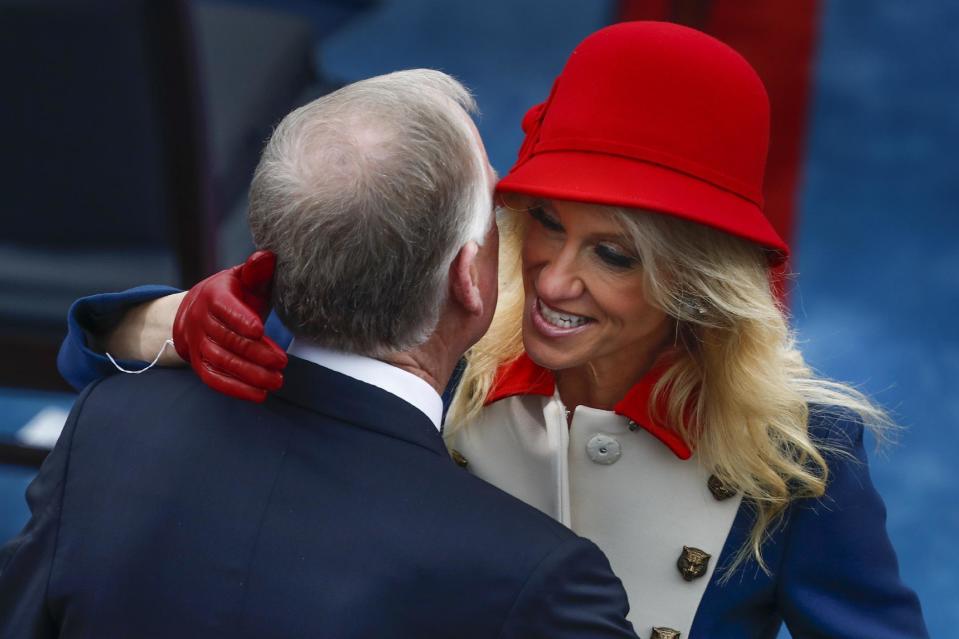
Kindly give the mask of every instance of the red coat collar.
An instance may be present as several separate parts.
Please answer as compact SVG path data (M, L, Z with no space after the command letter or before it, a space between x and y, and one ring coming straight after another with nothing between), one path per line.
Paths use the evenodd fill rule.
M677 433L651 416L649 410L649 400L653 387L665 370L665 365L656 365L631 388L623 399L614 406L614 412L631 420L646 430L666 445L677 457L683 460L689 459L692 453L689 447ZM553 396L555 389L555 380L552 372L534 363L524 352L519 358L501 367L496 374L493 385L485 401L487 405L511 396L522 395L532 395Z

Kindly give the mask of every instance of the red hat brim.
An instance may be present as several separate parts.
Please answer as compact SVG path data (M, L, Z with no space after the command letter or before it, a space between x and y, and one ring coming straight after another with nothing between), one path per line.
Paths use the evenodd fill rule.
M698 178L652 163L610 154L573 151L539 152L517 167L497 183L496 192L508 192L546 198L634 208L667 214L711 227L751 241L770 249L769 259L772 265L779 265L788 257L789 249L756 203Z

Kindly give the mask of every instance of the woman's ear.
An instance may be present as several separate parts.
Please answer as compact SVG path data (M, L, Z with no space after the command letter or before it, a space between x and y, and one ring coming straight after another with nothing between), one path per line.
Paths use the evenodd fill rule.
M476 258L480 248L475 241L469 241L459 251L451 264L449 276L451 295L454 300L470 314L479 315L483 313L483 301L479 285L478 270L476 266Z

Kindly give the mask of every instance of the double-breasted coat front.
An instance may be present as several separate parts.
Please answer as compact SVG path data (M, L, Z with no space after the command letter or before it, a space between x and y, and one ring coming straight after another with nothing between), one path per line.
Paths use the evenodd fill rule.
M718 483L681 439L651 418L646 407L658 370L644 377L611 412L580 406L568 418L550 373L524 356L501 371L480 418L453 433L454 458L473 473L543 511L595 542L606 554L630 597L630 618L640 636L723 637L775 637L784 620L794 637L927 637L918 599L899 579L897 560L885 530L885 508L869 477L860 422L849 417L812 409L810 427L814 438L849 452L827 456L831 476L824 498L795 502L764 545L764 557L772 573L766 575L752 559L728 575L724 569L748 538L754 519L749 501Z

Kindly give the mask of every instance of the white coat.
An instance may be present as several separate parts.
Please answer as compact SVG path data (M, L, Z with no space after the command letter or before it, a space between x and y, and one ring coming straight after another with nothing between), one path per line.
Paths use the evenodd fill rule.
M631 602L630 618L640 637L649 637L654 626L670 628L688 637L696 612L737 513L742 496L719 500L708 489L709 472L700 466L681 441L670 439L660 428L639 426L643 422L652 423L645 412L651 382L637 388L615 412L577 406L568 425L566 410L549 379L525 356L499 378L480 419L457 431L451 444L471 472L564 523L577 533L594 541L607 555L616 574L621 578ZM676 565L686 546L711 554L706 573L687 581Z

